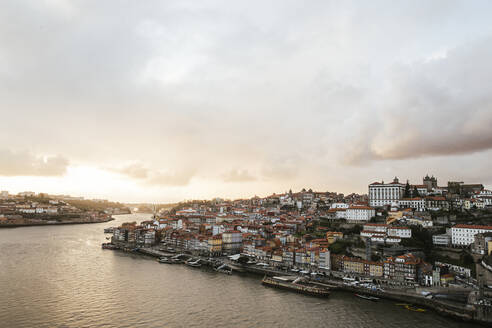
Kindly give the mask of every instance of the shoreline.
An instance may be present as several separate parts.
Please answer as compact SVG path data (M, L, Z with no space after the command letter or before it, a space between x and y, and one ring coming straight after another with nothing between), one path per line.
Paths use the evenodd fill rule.
M17 228L21 227L42 226L50 226L63 225L84 224L91 224L104 223L109 222L115 220L114 218L109 218L111 219L106 219L95 221L73 221L61 222L43 223L39 222L37 223L15 224L0 224L0 229L3 228Z
M330 288L333 291L338 291L348 293L358 293L377 297L388 300L402 302L422 307L433 311L442 316L450 318L457 321L473 323L485 326L490 326L491 321L478 318L478 312L475 305L466 305L462 306L423 297L416 294L415 295L396 291L374 291L364 288L344 285L342 281L326 278L322 278L322 282L315 281L314 283ZM289 275L294 274L279 271L242 265L236 264L226 263L232 267L235 272L242 274L250 274L258 276ZM158 258L164 254L158 251L151 250L144 248L139 248L136 252L129 249L123 249L119 246L115 245L115 250L153 258ZM202 257L194 255L188 255L192 257L202 258ZM216 258L223 260L227 260L227 258ZM172 256L177 254L169 254L166 256Z

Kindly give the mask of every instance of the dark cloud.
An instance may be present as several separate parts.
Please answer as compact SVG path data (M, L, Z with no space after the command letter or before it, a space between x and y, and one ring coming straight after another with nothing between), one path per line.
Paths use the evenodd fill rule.
M28 152L15 152L1 148L0 153L0 176L60 176L65 174L69 164L68 160L60 156L37 156Z
M358 142L348 143L345 160L354 163L370 160L388 160L474 153L492 149L492 86L489 82L492 77L492 38L486 38L449 51L445 57L394 68L386 82L387 86L381 95L380 108L374 117L365 122L360 122L363 130L359 132Z

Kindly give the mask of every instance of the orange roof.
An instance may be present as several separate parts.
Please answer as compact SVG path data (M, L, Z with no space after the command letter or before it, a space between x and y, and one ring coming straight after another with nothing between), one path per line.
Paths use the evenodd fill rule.
M350 206L349 209L360 209L369 210L373 210L373 208L368 206Z
M492 226L474 225L460 224L458 224L452 227L453 228L457 228L474 229L479 229L488 230L492 230Z

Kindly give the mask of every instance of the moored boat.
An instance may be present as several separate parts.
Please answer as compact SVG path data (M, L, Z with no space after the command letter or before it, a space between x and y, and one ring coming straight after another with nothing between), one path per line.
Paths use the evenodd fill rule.
M308 295L320 297L328 297L330 294L329 288L311 284L302 278L297 278L293 282L291 277L267 277L265 276L262 281L262 284L266 286L289 290Z
M425 312L428 310L421 308L415 307L409 304L403 303L399 303L401 304L396 304L397 306L401 306L408 310L416 312Z
M218 272L231 275L232 273L232 268L225 264L223 264L213 269L217 272Z
M115 249L117 248L116 245L109 243L104 243L100 246L104 249Z
M356 296L363 299L372 301L376 301L380 299L380 298L372 296L365 295L359 294L355 294L355 296Z
M200 263L200 259L194 260L196 261L191 261L191 259L184 263L187 265L193 267L200 267L203 265Z
M165 257L161 257L158 261L159 263L168 264L175 264L179 262L177 262L172 260L172 259Z

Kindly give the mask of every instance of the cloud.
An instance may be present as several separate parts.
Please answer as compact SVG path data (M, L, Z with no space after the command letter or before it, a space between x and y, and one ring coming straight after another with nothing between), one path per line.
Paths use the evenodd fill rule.
M244 169L234 169L223 175L223 180L226 182L249 182L257 180L257 179L248 172L248 170Z
M269 159L267 163L262 167L262 174L265 179L272 180L287 180L295 178L298 174L301 159L294 155L293 157L278 156Z
M0 176L60 176L65 174L69 163L69 161L63 157L59 156L37 156L28 152L15 152L5 149L0 149Z
M134 179L145 179L147 178L149 174L149 170L138 163L134 163L119 169L110 169L118 173L120 173Z
M184 169L173 171L152 170L146 167L141 163L133 163L120 168L112 168L110 169L106 168L106 170L112 171L136 180L146 185L165 186L185 186L189 184L196 170L192 169Z
M195 170L191 169L186 170L182 170L170 172L155 172L147 179L147 183L152 185L167 186L185 186L189 184L194 175Z
M442 156L473 153L492 149L492 85L488 82L492 76L492 38L486 38L450 50L447 55L428 61L394 67L386 80L386 86L381 94L380 108L372 118L364 122L360 122L361 126L356 142L349 143L345 155L347 162L353 163L371 160L394 160L435 156Z
M353 1L349 2L314 0L307 5L291 0L234 2L220 0L192 1L131 1L122 6L116 1L84 1L50 0L47 4L37 1L9 0L2 2L0 38L0 110L3 122L0 138L11 150L34 149L39 154L61 154L77 165L110 168L128 179L127 199L148 189L157 196L172 197L208 196L220 190L224 193L251 194L315 185L345 191L366 190L365 182L373 177L418 174L419 165L404 165L407 159L417 159L425 167L443 167L441 156L462 161L446 174L463 173L462 167L472 168L478 157L490 161L490 79L490 46L492 2L433 1L429 2ZM237 186L230 183L234 180L251 181Z

